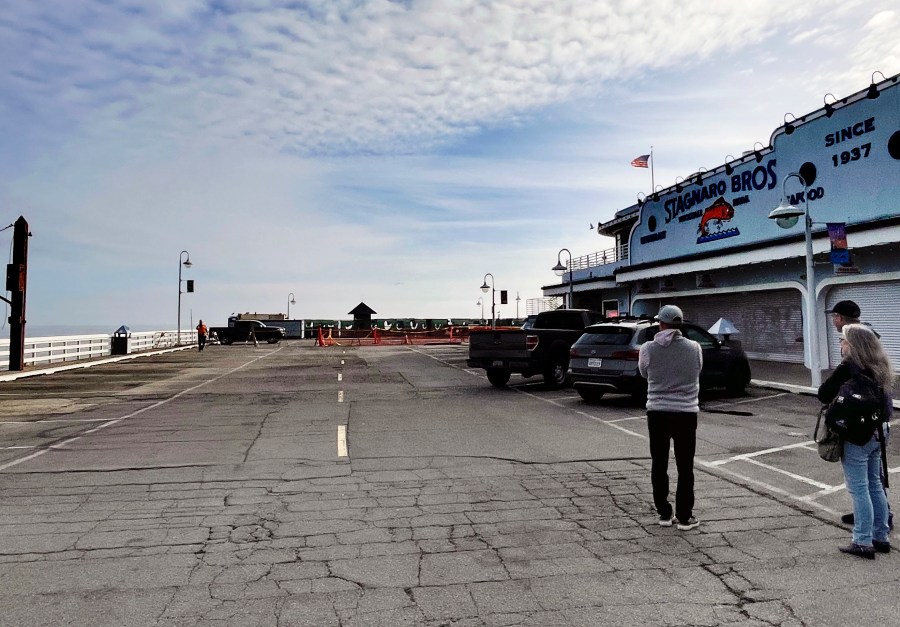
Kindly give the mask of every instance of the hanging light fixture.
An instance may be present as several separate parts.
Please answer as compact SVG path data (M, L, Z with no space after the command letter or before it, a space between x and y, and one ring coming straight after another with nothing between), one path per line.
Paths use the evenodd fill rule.
M876 86L875 79L875 74L881 74L883 80L887 79L881 71L876 70L872 75L872 81L868 89L866 97L869 99L876 99L879 97L880 93Z
M794 132L795 128L794 124L792 122L796 121L796 118L791 112L786 112L783 117L785 132L787 135L791 135ZM788 115L790 115L792 119L791 121L788 121L787 118Z
M727 175L733 174L734 169L731 163L735 159L731 154L726 155L725 162L725 171Z

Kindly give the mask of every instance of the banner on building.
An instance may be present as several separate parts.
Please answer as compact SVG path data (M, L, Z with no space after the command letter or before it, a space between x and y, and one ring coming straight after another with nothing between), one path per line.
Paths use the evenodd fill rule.
M836 274L854 274L859 273L859 269L852 263L847 241L846 230L846 223L827 223L827 226L831 248L830 257L832 263Z

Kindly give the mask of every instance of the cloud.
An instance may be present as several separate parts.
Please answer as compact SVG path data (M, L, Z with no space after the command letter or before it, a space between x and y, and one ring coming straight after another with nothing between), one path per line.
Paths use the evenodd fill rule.
M29 55L7 54L12 66L4 91L18 91L24 108L93 133L141 132L144 136L186 140L199 136L227 139L247 136L262 144L299 155L411 152L442 144L492 124L529 114L542 107L595 92L606 80L699 61L760 41L776 28L808 17L815 8L774 1L748 3L739 13L726 3L652 1L644 2L559 0L555 2L456 0L401 3L383 1L260 2L75 3L60 1L12 3L17 23L5 22L3 34L5 52L28 49ZM837 0L823 0L817 10L827 11Z

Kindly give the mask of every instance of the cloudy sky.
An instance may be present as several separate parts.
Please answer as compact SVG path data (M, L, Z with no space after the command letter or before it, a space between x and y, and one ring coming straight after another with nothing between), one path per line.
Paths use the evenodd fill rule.
M5 0L0 24L0 228L23 214L31 225L28 325L94 325L175 328L179 252L188 250L197 291L182 298L183 326L199 317L218 325L235 311L285 312L289 292L296 296L291 317L342 318L362 300L384 317L476 317L484 273L523 301L541 296L540 286L559 281L550 270L563 246L579 257L611 246L591 228L650 189L649 171L628 165L653 144L658 185L715 165L768 139L788 111L798 116L819 108L826 92L841 97L867 87L875 69L889 76L900 72L900 12L894 0L757 0L740 4L689 0L111 0ZM0 240L8 249L12 231L5 230ZM515 316L515 301L499 314Z

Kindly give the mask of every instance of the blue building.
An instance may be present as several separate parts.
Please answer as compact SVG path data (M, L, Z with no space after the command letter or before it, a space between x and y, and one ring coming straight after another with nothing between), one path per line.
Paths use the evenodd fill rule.
M826 310L839 300L850 299L860 304L863 321L871 323L880 334L896 366L900 367L900 102L899 74L839 100L831 98L824 107L788 122L774 131L769 146L748 152L709 171L694 172L683 181L647 196L639 195L637 203L617 212L613 219L599 225L598 232L615 238L615 249L573 260L574 305L612 313L655 314L663 303L679 304L688 319L708 327L721 317L729 318L741 333L738 337L751 358L819 365L821 369L833 368L840 362L839 343ZM813 306L807 311L807 258L803 217L776 221L769 214L784 201L807 213L812 220ZM569 288L567 273L562 283L543 287L544 296L563 295Z

